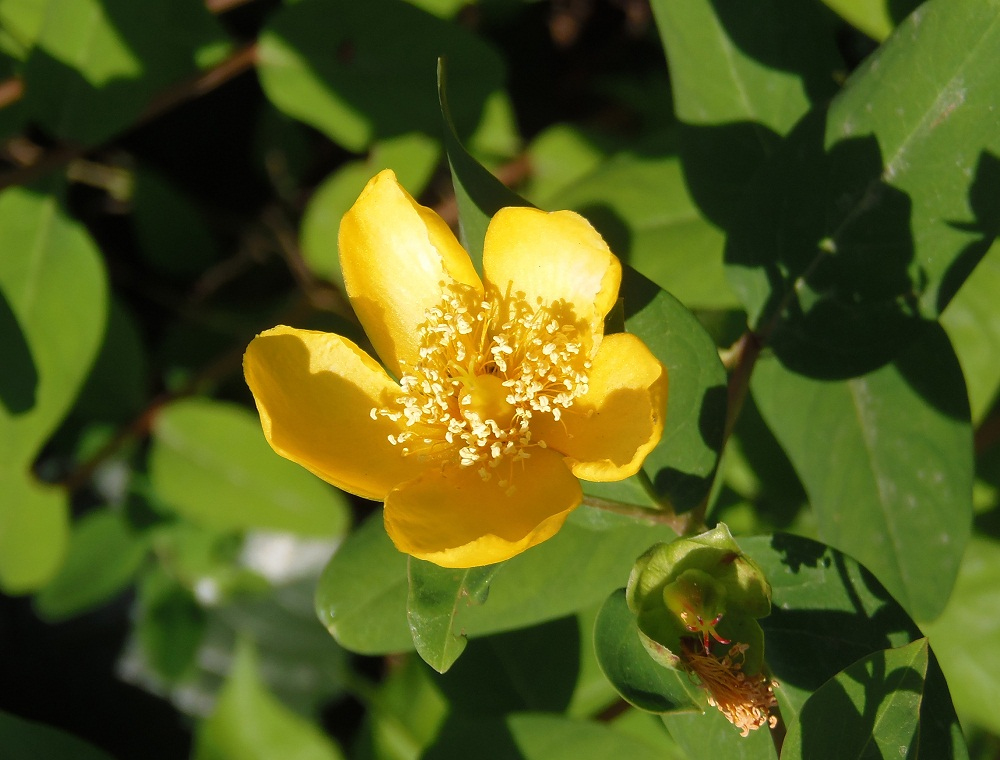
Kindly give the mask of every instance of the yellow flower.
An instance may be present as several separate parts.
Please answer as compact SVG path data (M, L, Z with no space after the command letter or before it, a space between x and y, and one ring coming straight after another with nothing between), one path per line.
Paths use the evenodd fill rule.
M482 279L444 220L409 196L388 170L373 178L341 222L339 248L347 294L384 367L350 341L338 335L278 326L254 338L244 356L245 376L257 403L265 436L275 451L346 491L383 502L386 531L401 551L446 567L472 567L503 561L553 536L583 497L578 479L613 482L635 474L662 434L667 392L667 371L638 338L629 334L603 335L603 320L617 299L622 268L599 234L580 215L565 211L549 213L527 208L504 208L492 219L486 235Z

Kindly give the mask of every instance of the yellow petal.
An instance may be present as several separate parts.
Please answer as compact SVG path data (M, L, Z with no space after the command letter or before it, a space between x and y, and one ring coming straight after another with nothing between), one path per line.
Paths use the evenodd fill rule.
M485 237L483 269L485 281L503 295L509 286L512 293L522 292L531 306L540 297L545 304L564 299L572 310L576 320L589 327L594 336L603 334L603 320L617 299L621 276L621 265L598 232L582 217L571 211L545 212L530 208L511 207L502 209L491 220Z
M531 421L532 436L565 455L574 475L585 480L601 482L620 480L636 474L646 456L660 441L665 421L668 384L667 371L637 336L626 333L605 336L594 358L589 376L589 392L577 399L558 422L547 416L538 416Z
M430 468L421 476L392 490L385 501L385 523L388 534L401 551L442 566L459 568L480 566L503 561L551 537L560 529L570 511L580 503L582 495L579 483L571 474L559 455L543 449L532 449L528 459L503 464L493 471L490 481L483 481L476 467L447 466ZM498 480L510 476L513 492Z
M255 337L244 355L244 375L256 401L266 439L278 454L300 464L327 482L365 498L380 500L396 485L415 476L422 468L415 460L402 457L400 449L390 444L387 435L399 433L399 425L383 417L372 420L370 414L372 407L391 407L399 389L379 364L350 341L337 335L278 326Z
M392 171L386 169L371 179L353 206L342 219L339 232L339 254L347 294L373 346L390 371L400 377L400 361L412 366L418 356L417 326L425 320L425 310L440 304L442 293L441 283L453 280L472 286L481 292L482 284L467 254L446 224L435 212L418 204L398 183Z

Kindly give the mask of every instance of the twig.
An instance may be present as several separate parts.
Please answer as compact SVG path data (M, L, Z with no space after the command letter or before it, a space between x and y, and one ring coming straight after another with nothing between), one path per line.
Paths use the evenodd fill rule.
M256 61L256 44L250 44L241 48L216 66L169 88L154 98L130 129L150 121L188 100L201 96L253 67ZM37 162L11 171L0 176L0 189L15 185L27 185L54 169L86 154L94 146L70 145L66 144L47 153Z
M16 76L0 82L0 109L11 105L20 99L24 93L24 85L23 80Z
M639 505L629 504L584 495L583 504L588 506L642 520L652 524L665 524L675 531L679 535L683 535L688 528L688 521L686 516L679 516L671 511L653 509Z

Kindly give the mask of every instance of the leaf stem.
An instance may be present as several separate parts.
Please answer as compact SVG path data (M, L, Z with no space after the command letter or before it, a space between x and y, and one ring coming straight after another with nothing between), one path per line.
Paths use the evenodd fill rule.
M653 509L648 507L589 496L584 496L583 503L588 506L623 515L647 522L651 524L666 524L679 535L683 535L688 530L688 520L686 516L677 516L672 509Z

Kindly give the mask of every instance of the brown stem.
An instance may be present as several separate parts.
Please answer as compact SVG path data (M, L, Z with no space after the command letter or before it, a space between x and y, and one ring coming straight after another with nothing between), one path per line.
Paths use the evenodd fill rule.
M24 93L24 85L23 80L16 76L0 82L0 109L11 105L22 98Z
M257 44L250 44L241 48L217 65L169 88L155 97L133 125L132 128L154 119L188 100L201 96L253 67L256 61ZM90 148L86 146L66 144L50 151L35 163L12 170L0 176L0 189L16 185L25 185L85 154Z

